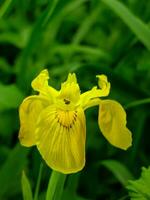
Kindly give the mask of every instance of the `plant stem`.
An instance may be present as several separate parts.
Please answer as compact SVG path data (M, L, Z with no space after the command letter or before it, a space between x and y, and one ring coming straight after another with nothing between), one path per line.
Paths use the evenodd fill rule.
M49 181L47 190L46 199L47 200L60 200L63 192L64 182L65 184L66 175L55 171L52 171Z
M42 175L43 167L43 163L41 163L40 166L39 173L36 186L34 197L34 200L38 200L39 189Z

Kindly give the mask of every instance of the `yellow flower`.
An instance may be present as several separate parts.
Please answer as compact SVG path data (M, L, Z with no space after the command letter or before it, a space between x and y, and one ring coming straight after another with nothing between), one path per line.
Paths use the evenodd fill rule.
M88 108L94 106L99 105L99 112L98 123L102 133L107 140L113 145L119 148L126 150L132 143L131 133L126 126L126 114L122 106L118 102L111 100L102 100L98 97L104 97L108 95L110 90L110 85L105 75L97 75L99 88L95 87L81 95L80 90L75 74L69 74L66 82L62 83L60 91L58 91L50 86L48 84L49 75L47 70L43 70L32 82L32 87L34 90L39 92L39 94L27 97L22 103L19 110L21 128L20 128L19 137L21 144L28 147L36 145L43 158L50 167L55 170L67 174L79 171L85 166L85 152L86 130L86 123L84 111Z

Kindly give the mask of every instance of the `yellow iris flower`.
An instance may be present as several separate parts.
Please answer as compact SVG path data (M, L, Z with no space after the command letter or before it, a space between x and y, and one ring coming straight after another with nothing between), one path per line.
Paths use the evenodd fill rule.
M98 97L104 97L108 95L110 90L110 84L105 75L97 75L99 88L95 87L81 95L80 90L75 74L69 74L67 80L61 84L61 89L58 91L50 86L48 84L49 75L47 70L45 68L32 82L32 87L34 90L39 92L39 94L27 97L22 103L19 110L21 128L20 128L19 137L21 144L28 147L36 145L41 155L46 162L48 166L57 171L67 174L79 171L85 166L85 152L86 130L86 123L84 111L88 108L94 106L99 105L99 112L98 123L101 131L104 136L112 145L125 150L131 145L132 141L131 133L126 126L126 114L122 106L117 102L113 100L102 100Z

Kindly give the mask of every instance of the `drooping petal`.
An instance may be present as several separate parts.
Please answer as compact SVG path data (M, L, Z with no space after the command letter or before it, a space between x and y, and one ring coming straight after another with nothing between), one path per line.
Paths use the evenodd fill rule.
M82 94L81 95L80 101L81 105L84 108L82 109L86 109L94 105L95 105L95 102L98 102L99 105L99 101L95 101L95 99L100 97L104 97L108 95L110 91L110 84L107 79L107 76L103 75L98 75L96 76L98 79L98 84L100 88L99 90L96 86L94 87L90 90ZM94 101L94 104L93 103Z
M99 116L98 123L102 133L107 140L113 145L117 147L125 150L129 147L130 147L132 142L132 138L130 130L126 127L126 113L122 106L117 102L112 100L102 100L99 109Z
M25 99L24 100L20 106L19 110L20 124L19 139L21 144L28 147L36 144L35 137L35 132L37 119L41 111L47 106L47 102L39 97L35 95L34 96L30 96Z
M84 167L85 163L85 134L86 130L85 123L85 118L83 110L80 108L74 111L69 111L59 110L53 105L45 109L42 113L39 120L38 124L38 128L36 133L37 141L37 147L43 158L50 167L55 170L66 174L73 173L79 171Z

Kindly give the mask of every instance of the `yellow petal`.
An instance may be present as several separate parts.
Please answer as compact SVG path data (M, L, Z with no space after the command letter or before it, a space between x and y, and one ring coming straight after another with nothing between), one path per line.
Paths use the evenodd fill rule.
M49 76L48 71L49 70L45 69L43 70L42 70L38 76L33 80L31 84L33 89L36 91L40 91L39 92L44 89L48 87L48 82Z
M75 83L73 84L77 83L77 79L75 73L71 73L73 74L69 73L68 76L67 80L63 83L65 85Z
M58 98L67 100L68 101L71 103L72 103L76 104L79 100L80 96L80 90L79 86L77 82L76 76L73 72L73 74L69 74L67 80L63 83L61 85L60 96L59 94Z
M55 106L50 106L44 110L41 115L38 124L38 128L36 133L37 141L37 147L43 158L50 167L55 170L66 174L73 173L79 171L84 167L85 163L85 134L86 130L85 123L85 118L83 110L80 108L74 111L66 111L57 109Z
M36 96L31 96L26 98L22 103L20 106L19 110L20 124L19 139L21 144L28 147L36 144L35 137L35 132L37 119L39 115L42 110L46 105L46 103L43 99L43 102L39 97L35 95Z
M33 80L31 84L33 89L36 91L41 92L39 93L47 97L47 99L48 97L50 101L53 101L54 97L56 97L58 95L58 91L52 87L51 88L48 84L49 74L47 69L43 69L45 70L42 70L38 76Z
M98 84L101 89L103 92L103 96L105 96L109 95L110 89L110 83L108 81L107 76L102 74L103 75L99 75L95 76L98 78Z
M93 106L94 104L95 106L95 102L97 102L96 106L97 105L99 104L99 100L98 102L97 99L100 97L104 97L108 95L110 91L110 84L107 79L107 76L103 75L98 75L96 76L98 79L98 84L100 88L99 90L96 86L94 87L90 90L82 94L81 95L80 103L84 110L85 109L86 109ZM96 101L95 100L96 98Z
M100 129L101 129L102 133L107 140L113 145L117 147L125 150L129 147L130 147L132 142L132 138L130 130L126 127L126 115L125 111L121 105L117 102L112 100L103 100L100 105L99 112L99 117L98 121Z

